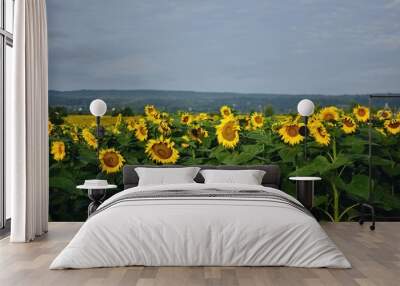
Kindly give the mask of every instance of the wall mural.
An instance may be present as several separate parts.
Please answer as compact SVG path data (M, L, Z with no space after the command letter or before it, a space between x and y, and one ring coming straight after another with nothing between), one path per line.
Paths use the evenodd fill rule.
M400 99L379 99L374 101L373 108L368 108L368 94L395 94L399 89L400 62L398 42L389 40L400 36L399 29L392 29L400 10L393 0L378 4L373 1L329 2L297 1L286 7L279 1L253 1L247 6L235 1L207 2L181 1L133 3L129 1L119 1L118 6L107 1L48 1L49 33L49 61L50 219L57 221L85 221L88 202L86 193L75 188L87 178L104 178L122 188L122 165L127 164L200 164L229 165L278 164L282 170L283 190L294 195L294 185L287 177L295 175L317 175L324 179L317 184L315 205L322 220L343 221L355 219L359 213L358 202L370 202L375 206L380 217L400 217ZM308 160L304 159L304 121L296 112L297 102L304 98L311 98L318 107L308 121ZM101 120L106 135L100 140L96 137L94 117L89 113L89 103L98 97L108 104L108 112ZM368 192L368 143L369 123L372 137L372 193Z

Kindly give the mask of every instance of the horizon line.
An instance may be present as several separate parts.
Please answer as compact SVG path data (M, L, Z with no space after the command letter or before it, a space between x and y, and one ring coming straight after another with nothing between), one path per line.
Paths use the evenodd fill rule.
M396 92L382 92L360 93L345 93L335 94L313 93L281 93L269 92L271 93L265 92L245 92L223 91L206 91L186 90L164 89L82 89L68 90L48 89L48 91L63 92L91 91L121 91L125 92L130 91L144 91L167 92L181 92L204 93L228 93L235 94L258 95L284 95L295 96L299 95L316 96L362 96L377 95L381 95L400 94L400 91Z

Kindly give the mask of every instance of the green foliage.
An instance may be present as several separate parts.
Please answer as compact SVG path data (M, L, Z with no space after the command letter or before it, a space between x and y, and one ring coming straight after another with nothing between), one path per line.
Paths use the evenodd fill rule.
M325 125L330 135L330 143L325 146L316 142L312 135L308 143L308 159L304 160L303 144L288 145L282 142L282 138L276 131L275 124L283 124L278 117L267 117L263 128L247 128L241 122L240 143L232 149L228 149L219 144L216 137L216 127L220 122L220 118L198 121L192 126L181 123L179 113L168 114L171 132L163 136L170 138L179 154L177 164L188 165L198 164L225 165L278 164L282 171L282 190L294 196L295 190L293 182L288 180L288 176L319 176L324 179L317 184L315 205L325 218L334 221L347 220L356 217L358 203L368 201L377 207L378 215L400 216L400 197L399 193L400 163L399 135L382 134L373 128L371 134L373 140L371 161L373 177L371 193L369 191L368 168L368 124L359 123L356 133L348 135L342 132L340 122ZM86 216L86 208L89 203L85 191L75 189L76 185L82 184L85 179L96 178L104 178L119 187L118 191L123 190L121 172L107 174L101 171L96 149L89 146L82 135L83 127L63 125L55 113L62 114L63 110L51 109L54 127L50 136L50 144L56 141L64 142L66 152L64 160L56 161L50 153L50 216L52 220L84 220ZM113 148L123 156L126 164L155 164L145 152L147 141L139 141L135 136L135 130L127 118L116 125L107 128L105 137L99 143L101 149ZM151 122L145 118L148 131L148 140L159 138L160 134L158 123ZM198 140L189 136L193 126L200 127L207 132L207 135ZM272 116L273 110L269 109L264 112ZM377 127L381 127L382 123L376 122ZM126 114L131 114L130 110L126 108ZM186 136L190 137L188 141L183 138ZM94 128L89 130L94 134Z

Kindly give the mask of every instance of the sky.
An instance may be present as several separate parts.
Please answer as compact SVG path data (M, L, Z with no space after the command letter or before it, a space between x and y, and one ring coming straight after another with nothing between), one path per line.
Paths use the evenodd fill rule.
M249 93L331 94L353 94L383 92L400 92L400 0L246 0L157 0L47 0L49 47L49 88L60 90L95 89L147 89L244 92Z

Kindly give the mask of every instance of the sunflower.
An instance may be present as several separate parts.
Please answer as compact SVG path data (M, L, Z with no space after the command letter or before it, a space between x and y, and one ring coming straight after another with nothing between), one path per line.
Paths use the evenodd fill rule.
M148 141L145 152L148 154L151 159L152 160L158 163L167 164L175 164L179 157L179 152L174 147L174 142L171 142L169 138L165 140L162 135L159 139L152 139Z
M390 110L384 109L383 110L379 110L377 113L377 115L378 119L384 121L382 120L387 120L392 118L392 112Z
M314 136L315 141L320 144L325 146L329 145L330 141L330 135L327 131L323 124L321 122L317 122L310 126L310 133L313 138Z
M319 113L319 118L321 121L334 122L339 120L339 111L336 107L332 106L328 107L326 107L321 109Z
M171 133L171 129L168 122L163 120L163 121L160 122L158 127L158 131L163 135L169 135Z
M245 115L241 121L243 121L244 126L244 130L248 130L246 131L252 130L252 126L251 117L248 115L246 115L246 117Z
M150 116L149 117L153 115L158 113L158 112L154 105L146 105L144 108L144 109L146 116Z
M203 139L208 137L208 131L198 126L194 127L189 130L189 135L192 140L201 143Z
M60 141L54 141L52 144L51 149L51 153L53 156L54 160L59 161L63 160L64 159L66 154L65 150L65 146L64 142Z
M193 120L193 116L188 113L183 113L181 116L181 123L185 124L186 125L190 125Z
M93 148L96 149L98 145L97 143L97 139L95 137L90 131L89 129L85 128L82 131L82 136L88 145Z
M251 123L254 128L262 128L264 124L264 117L262 113L256 112L251 115Z
M154 106L155 105L146 105L145 108L145 113L148 120L156 124L159 124L161 120L161 115L158 111Z
M228 117L232 115L232 111L230 107L225 105L220 108L220 112L223 118L224 118Z
M357 125L354 119L349 116L344 116L341 120L342 126L341 128L345 134L350 134L355 132L357 128Z
M195 118L195 120L199 122L204 121L209 119L209 115L208 114L203 112L204 113L199 113Z
M369 113L370 113L368 108L367 107L358 105L359 106L354 107L353 109L353 113L358 121L361 122L367 122L369 118Z
M52 135L51 134L54 128L54 126L49 120L48 123L48 135Z
M216 130L218 143L222 145L226 148L234 148L239 142L239 133L240 127L237 121L232 115L221 120L220 124L216 126Z
M147 140L148 136L148 130L146 125L143 121L143 123L137 124L135 127L135 136L139 141L143 141Z
M290 123L283 125L278 131L283 141L288 144L293 145L297 144L303 141L304 137L300 134L300 125L297 123Z
M396 119L391 119L393 120L389 120L385 121L384 125L387 132L393 135L400 133L400 120Z
M74 142L78 142L79 141L78 130L77 126L75 126L74 125L73 130L70 131L70 135L71 137Z
M115 173L119 171L122 167L125 160L121 154L113 148L108 148L110 149L102 149L99 154L99 158L102 171L107 173L107 174L111 173Z
M279 131L283 124L280 122L273 122L271 126L271 130L276 133L277 131L279 134Z

